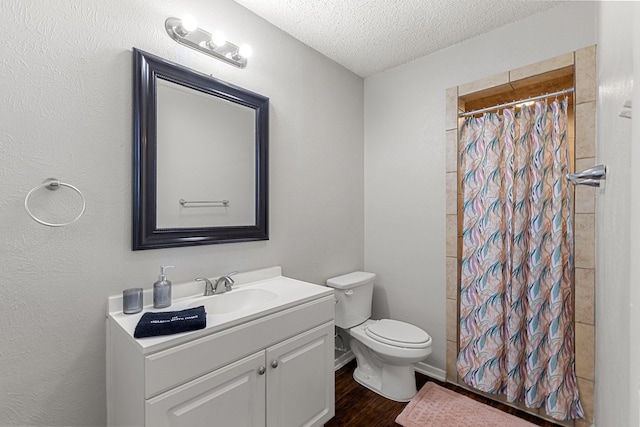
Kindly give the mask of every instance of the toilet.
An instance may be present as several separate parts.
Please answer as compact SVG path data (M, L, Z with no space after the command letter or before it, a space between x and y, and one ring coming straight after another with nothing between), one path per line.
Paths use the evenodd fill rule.
M351 348L356 358L357 366L353 376L358 383L385 397L395 401L404 402L410 401L417 392L413 364L425 359L431 352L432 339L425 331L413 325L404 322L388 319L370 320L373 288L376 275L368 272L353 272L344 275L328 279L326 285L335 289L336 304L335 309L335 324L346 331L351 337Z

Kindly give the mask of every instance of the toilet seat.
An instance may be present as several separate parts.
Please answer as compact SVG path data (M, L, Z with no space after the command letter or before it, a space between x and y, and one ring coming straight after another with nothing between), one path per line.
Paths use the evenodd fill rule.
M428 347L431 343L431 337L423 330L413 325L400 321L388 319L383 319L364 327L367 336L379 342L394 346L406 348L423 348Z

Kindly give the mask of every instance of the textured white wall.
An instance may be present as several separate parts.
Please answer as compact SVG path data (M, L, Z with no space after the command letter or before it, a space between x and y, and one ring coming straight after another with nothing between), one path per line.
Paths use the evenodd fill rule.
M639 285L629 281L633 261L630 255L631 244L640 237L637 227L638 217L631 217L631 200L638 198L631 193L631 179L637 172L632 173L631 120L619 116L624 102L632 97L633 79L632 30L634 26L633 2L600 2L598 20L597 78L599 86L597 105L597 162L608 166L606 186L597 192L596 247L596 425L609 426L637 426L637 381L631 381L630 370L632 365L637 365L638 355L630 352L630 338L638 338L630 336L630 291ZM630 402L635 401L635 414L630 418ZM630 393L631 383L635 384L635 391ZM634 167L640 166L635 159ZM635 269L639 268L635 259Z
M636 107L636 113L632 120L631 185L631 247L629 259L634 260L640 259L640 213L640 114L637 109L640 104L640 26L634 24L631 30L633 34L633 77L635 82L633 92L633 103ZM629 426L640 426L640 366L637 362L640 351L640 285L640 270L635 262L630 261L630 279L629 283L630 291L630 330L629 334L630 340L629 356L630 376L630 419ZM640 3L634 3L633 16L633 23L640 22Z
M228 0L109 0L44 1L40 0L0 0L0 14L8 31L0 41L0 159L0 233L3 243L0 249L0 318L2 342L0 346L0 425L103 425L106 421L105 382L105 298L131 286L151 287L162 263L176 265L169 277L176 282L233 271L281 264L286 275L322 284L327 278L363 267L363 80ZM132 46L270 97L270 241L131 252ZM222 29L233 43L249 42L255 50L247 69L241 70L178 45L164 31L164 19L188 12L197 17L203 29ZM32 221L23 210L23 198L29 190L51 176L80 187L87 199L87 212L75 225L49 229ZM78 203L60 190L59 197L69 197L72 210ZM54 211L72 215L58 202Z
M374 317L391 317L413 323L425 329L434 338L433 353L425 362L437 368L445 370L445 94L445 89L595 44L596 3L582 2L568 2L557 7L417 60L365 79L365 269L379 274L374 293Z

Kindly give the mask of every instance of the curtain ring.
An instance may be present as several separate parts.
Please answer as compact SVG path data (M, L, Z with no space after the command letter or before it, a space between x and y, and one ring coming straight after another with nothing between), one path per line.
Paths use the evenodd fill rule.
M43 183L35 187L26 194L24 205L27 212L33 220L41 224L52 227L60 227L72 224L79 220L80 217L84 214L86 207L86 199L80 190L71 184L64 183L52 178L50 178ZM71 221L64 223L50 223L37 218L31 211L28 204L30 196L37 190L44 187L50 190L57 190L61 186L65 186L77 192L80 196L82 200L82 208L79 214Z

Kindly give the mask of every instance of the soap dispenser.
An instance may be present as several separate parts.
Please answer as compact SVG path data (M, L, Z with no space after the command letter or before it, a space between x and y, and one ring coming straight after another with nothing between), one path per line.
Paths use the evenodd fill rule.
M171 289L171 281L167 280L165 272L166 268L173 268L173 266L166 266L162 265L161 268L161 273L158 280L154 283L153 288L153 304L154 308L164 308L168 307L172 304Z

